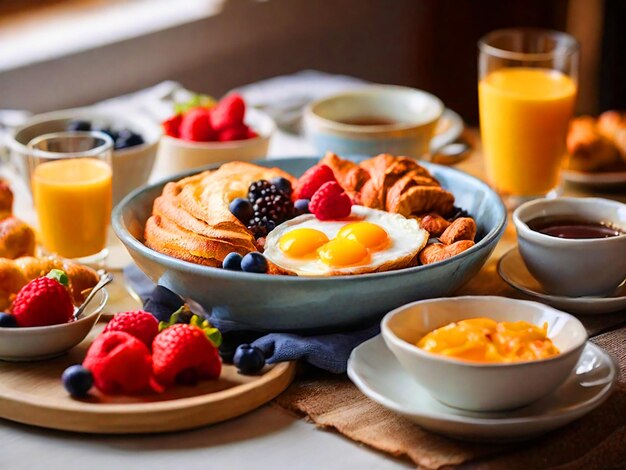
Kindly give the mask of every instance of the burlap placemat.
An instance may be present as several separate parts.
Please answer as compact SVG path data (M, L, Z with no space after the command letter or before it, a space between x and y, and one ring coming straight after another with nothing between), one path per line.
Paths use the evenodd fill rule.
M570 469L626 469L626 327L596 337L591 340L613 355L619 364L620 376L617 387L610 398L600 407L581 419L561 429L527 442L503 445L473 444L450 439L430 433L404 418L369 400L344 376L323 375L295 382L285 393L278 397L277 402L282 407L308 417L320 427L333 429L353 440L394 456L411 459L419 468L429 469L452 468L492 469L538 469L547 468Z

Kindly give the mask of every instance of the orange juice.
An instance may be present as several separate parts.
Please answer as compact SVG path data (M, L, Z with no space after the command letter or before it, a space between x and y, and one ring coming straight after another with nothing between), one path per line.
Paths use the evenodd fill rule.
M479 82L479 101L481 134L489 179L500 193L527 196L546 194L558 186L560 166L566 151L566 136L569 120L572 116L577 87L572 79L558 71L546 69L516 67L500 69L487 75Z
M35 168L32 179L33 193L43 245L50 251L69 258L76 258L90 256L98 253L105 248L112 203L112 174L110 166L106 162L91 158L75 158L49 161L41 164Z

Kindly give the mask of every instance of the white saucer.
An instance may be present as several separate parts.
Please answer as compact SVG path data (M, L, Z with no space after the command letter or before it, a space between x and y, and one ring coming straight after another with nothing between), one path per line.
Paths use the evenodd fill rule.
M626 183L626 171L596 172L595 173L570 170L563 170L562 175L565 180L572 183L594 187L604 187L602 186L610 187L620 185Z
M442 147L453 142L462 135L464 128L464 123L462 117L454 111L448 108L445 108L435 130L435 134L432 138L430 144L430 152L435 153Z
M452 408L437 401L406 372L385 344L382 336L378 335L354 349L348 363L348 375L358 388L368 397L386 408L401 414L428 430L464 440L479 441L512 441L526 439L536 436L565 425L589 412L604 402L611 392L617 377L617 369L612 357L595 345L588 342L575 369L563 385L550 395L526 407L506 412L479 413Z
M498 273L507 284L528 296L562 310L574 313L585 314L601 314L619 311L626 308L626 283L624 283L610 295L603 297L567 297L547 294L536 279L529 272L519 252L518 248L514 247L505 253L498 262Z

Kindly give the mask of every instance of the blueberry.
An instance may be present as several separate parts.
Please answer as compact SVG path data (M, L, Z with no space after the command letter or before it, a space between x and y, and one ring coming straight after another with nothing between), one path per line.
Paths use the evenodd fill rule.
M263 353L260 349L249 344L240 344L237 348L233 357L233 363L237 368L240 373L247 375L252 375L257 373L265 366L265 358Z
M86 397L93 384L93 377L92 373L81 365L72 365L65 370L62 375L62 382L67 391L74 397Z
M310 199L299 199L295 201L294 206L295 216L310 213L309 206Z
M270 178L269 182L278 188L278 189L287 195L291 195L292 190L292 186L290 181L287 179L283 177L275 177L271 179Z
M132 135L132 131L128 129L120 129L118 132L118 138L123 139L127 139L131 137Z
M184 300L174 292L163 286L157 285L155 289L150 294L144 304L143 309L148 312L152 313L159 321L169 321L171 315L184 305Z
M252 252L247 254L242 258L241 263L241 269L246 272L257 273L266 273L268 269L268 265L267 261L264 256L260 253L256 252Z
M114 142L116 141L118 137L118 133L110 128L108 127L104 127L102 128L94 128L93 130L101 132L108 135Z
M5 328L10 328L17 327L17 323L14 316L7 313L0 313L0 327Z
M254 214L253 206L249 200L244 198L236 198L229 204L229 209L234 216L244 224L247 225Z
M67 125L67 130L70 131L90 131L92 128L91 124L89 121L81 120L71 120Z
M115 141L114 149L119 150L126 148L143 144L144 140L142 136L126 129L119 131L119 132Z
M240 330L224 333L222 336L222 342L218 350L220 356L223 362L229 364L233 363L234 354L239 345L253 341L259 337L259 333L250 331Z
M241 265L242 257L239 253L231 252L224 259L222 264L222 268L225 269L235 271L241 271Z

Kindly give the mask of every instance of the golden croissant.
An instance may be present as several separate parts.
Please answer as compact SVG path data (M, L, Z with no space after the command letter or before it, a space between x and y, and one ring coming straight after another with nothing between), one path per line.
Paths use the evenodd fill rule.
M427 169L421 166L415 161L407 157L397 157L387 154L382 154L364 161L357 163L342 159L330 151L319 163L329 165L338 181L355 203L368 207L401 214L407 217L414 215L424 215L431 212L446 216L452 212L454 205L454 196L448 191L442 188L440 184L430 173Z
M611 166L619 161L619 152L613 141L603 132L600 131L597 120L590 116L582 116L571 120L566 143L570 157L569 162L569 168L578 171L586 171L590 172L599 170ZM611 127L610 118L609 121L605 121L605 126Z

